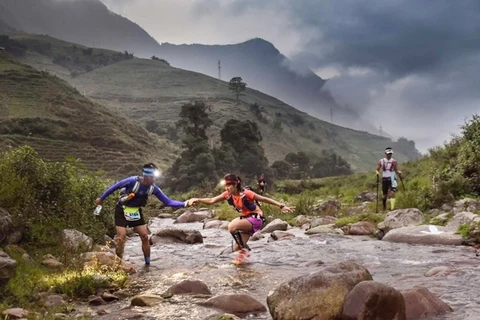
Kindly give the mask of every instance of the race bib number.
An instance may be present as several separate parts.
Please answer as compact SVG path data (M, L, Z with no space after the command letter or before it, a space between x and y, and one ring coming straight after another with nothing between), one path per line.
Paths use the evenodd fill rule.
M141 217L140 212L140 208L136 207L124 207L124 215L126 220L129 221L136 221L140 220Z
M264 182L260 182L260 185L263 186L266 184Z

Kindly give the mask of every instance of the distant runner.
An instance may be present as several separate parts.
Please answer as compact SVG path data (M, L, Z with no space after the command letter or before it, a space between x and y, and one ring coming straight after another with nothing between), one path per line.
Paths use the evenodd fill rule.
M146 265L150 265L150 246L146 224L141 208L147 204L148 198L152 194L167 206L174 207L186 207L190 203L187 201L183 202L169 199L154 182L156 174L158 171L156 166L152 163L148 163L143 166L143 172L142 176L132 176L118 182L109 187L96 201L97 206L102 206L104 200L116 190L121 189L120 196L115 208L116 244L116 253L121 259L123 256L127 226L133 227L135 231L139 234L142 244L142 248Z
M398 169L397 161L392 158L393 150L389 147L385 149L385 157L379 161L377 165L376 172L377 176L381 175L379 169L382 169L382 192L383 196L382 198L383 206L383 210L386 211L386 205L388 195L390 190L390 209L394 211L395 205L395 193L397 189L397 184L396 175L401 175L401 173Z
M233 219L228 226L229 231L236 242L235 251L239 251L237 258L231 263L238 264L242 264L245 258L248 258L250 249L247 243L251 236L262 228L264 219L262 209L254 202L258 201L263 202L277 206L284 212L293 212L295 208L286 206L274 200L260 195L250 190L242 188L240 177L233 174L228 174L224 176L225 190L222 194L212 198L195 198L188 200L190 205L200 203L209 205L224 201L226 201L241 213L241 217Z
M265 193L265 189L267 184L263 173L257 181L257 182L259 189L259 193L263 195Z

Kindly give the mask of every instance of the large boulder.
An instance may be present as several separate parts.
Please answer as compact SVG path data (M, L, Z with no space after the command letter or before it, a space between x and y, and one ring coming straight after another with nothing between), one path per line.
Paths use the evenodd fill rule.
M133 297L130 302L131 306L148 307L153 307L157 305L162 303L164 300L161 296L153 294L140 294L138 295Z
M264 305L252 297L248 295L244 294L230 294L224 295L216 296L207 300L203 302L198 303L203 306L208 307L219 309L226 312L234 314L243 314L257 312L263 312L267 310Z
M307 223L310 223L311 221L312 220L303 215L299 215L294 218L294 223L292 223L296 226L300 226L299 227Z
M205 221L203 225L203 229L227 229L228 227L229 222L227 221L226 221L215 219L211 220L209 220Z
M183 223L200 222L212 217L212 212L207 210L205 211L201 211L195 212L188 210L179 216L174 222L175 223Z
M162 229L156 232L150 239L151 246L160 243L181 243L190 244L203 243L203 237L198 230L187 230L172 228L165 228L167 229Z
M85 251L91 251L93 246L93 239L86 235L81 232L74 229L64 229L61 234L63 246L68 250L72 252Z
M421 224L424 220L424 216L422 212L418 209L414 208L410 208L406 209L399 209L389 212L386 217L384 221L378 224L378 228L385 233L389 232L391 230L403 227L414 226Z
M348 230L348 234L351 235L367 235L369 236L374 234L376 230L376 226L371 222L367 221L359 221L349 226Z
M312 209L313 212L318 213L330 215L333 215L339 212L341 208L341 204L338 200L334 199L335 200L329 200L324 202L318 206L314 206Z
M472 225L480 222L480 216L471 212L467 211L462 211L464 212L459 212L455 214L447 224L446 227L449 231L456 232L462 224L463 225Z
M405 309L405 302L401 293L395 289L387 285L373 281L364 281L357 284L347 295L343 307L343 311L342 320L364 320L371 319L394 320L406 320Z
M282 231L286 231L288 228L288 223L280 219L275 219L266 225L261 231L263 233L270 233L277 230Z
M392 230L383 237L382 241L413 244L430 245L462 245L463 241L462 236L448 230L444 227L436 227L440 233L431 233L429 225L421 225L419 226L404 227Z
M313 217L310 223L310 227L313 228L317 227L317 226L334 224L337 220L338 219L332 216L324 216L322 217Z
M2 208L0 208L0 245L8 244L8 239L12 233L13 233L14 229L12 221L11 216L8 211Z
M1 313L6 317L3 319L26 319L27 315L28 315L28 311L24 309L20 308L10 308L5 310Z
M212 294L210 290L207 285L203 282L198 280L184 280L170 287L167 291L168 293L175 294L201 294L210 295Z
M11 277L12 278L15 274L16 269L17 265L17 262L13 259L6 253L2 251L0 251L0 289L4 287Z
M471 212L475 212L480 211L480 201L470 198L463 198L465 199L457 200L455 203L453 209L454 213L457 213L465 211Z
M427 288L420 286L415 286L410 290L402 292L402 294L404 297L406 309L406 315L407 319L414 319L434 317L440 316L444 314L449 312L453 312L453 309L447 304L432 294Z
M360 282L373 279L368 270L353 261L347 261L336 264L323 267L311 273L294 278L280 285L271 291L267 298L267 302L271 316L276 320L299 319L333 319L341 317L344 303L346 295Z
M336 229L334 224L330 224L328 225L322 225L315 227L313 227L306 231L305 234L309 235L320 234L339 234L343 235L344 233L341 229L337 228Z
M362 203L368 201L368 202L372 202L376 201L377 194L369 191L364 191L357 195L357 196L354 200L355 203L362 202Z

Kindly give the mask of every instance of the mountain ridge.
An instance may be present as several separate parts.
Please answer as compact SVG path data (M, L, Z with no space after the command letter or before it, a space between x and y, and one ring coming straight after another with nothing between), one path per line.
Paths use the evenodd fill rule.
M173 66L202 73L214 77L218 75L217 62L221 60L222 79L226 80L238 76L244 78L249 86L276 97L300 110L325 121L331 121L335 124L359 130L365 130L376 134L380 133L375 127L362 119L354 109L339 105L333 98L331 94L322 89L325 81L309 69L301 69L282 54L268 41L255 38L236 45L218 45L214 47L215 52L207 52L198 57L195 52L198 45L180 46L169 44L161 44L137 24L111 11L100 0L75 0L67 1L45 0L4 0L4 6L9 10L8 18L13 22L5 21L16 28L32 33L48 34L56 38L92 47L132 52L138 57L149 58L153 55L168 60ZM245 53L240 51L235 54L222 55L222 51L224 47L246 49ZM251 44L255 44L252 50L247 47ZM262 52L270 53L262 56ZM209 47L202 45L204 49Z

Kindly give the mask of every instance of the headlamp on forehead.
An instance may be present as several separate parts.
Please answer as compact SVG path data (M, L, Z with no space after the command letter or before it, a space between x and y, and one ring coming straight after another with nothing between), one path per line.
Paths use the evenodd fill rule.
M143 168L143 176L148 177L159 177L160 175L160 173L158 169L152 168Z

